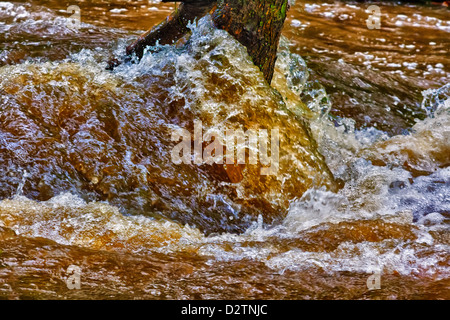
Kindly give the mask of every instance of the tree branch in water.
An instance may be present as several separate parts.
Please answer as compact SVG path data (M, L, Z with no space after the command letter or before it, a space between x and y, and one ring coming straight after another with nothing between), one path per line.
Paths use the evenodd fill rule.
M278 44L288 8L288 0L220 0L216 2L209 0L185 0L179 7L161 23L148 31L126 49L126 60L130 60L134 55L138 60L142 58L145 48L149 46L154 46L159 40L159 44L172 44L187 34L190 30L187 26L190 21L198 20L206 14L211 13L215 26L228 32L247 48L249 54L255 65L259 67L269 84L272 80ZM112 69L120 63L116 58L108 62L108 69Z

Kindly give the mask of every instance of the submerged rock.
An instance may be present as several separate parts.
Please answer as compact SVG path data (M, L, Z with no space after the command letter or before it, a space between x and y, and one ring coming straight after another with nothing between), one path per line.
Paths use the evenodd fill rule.
M0 198L6 198L20 192L32 199L45 200L63 192L78 194L86 200L106 200L129 214L137 213L170 219L195 226L208 233L222 231L241 232L261 214L265 222L272 223L283 218L291 200L300 196L308 189L314 187L334 188L333 178L317 148L306 121L286 107L281 95L266 83L262 74L251 62L245 48L224 31L213 29L208 19L202 19L183 48L162 46L154 53L145 55L138 65L120 65L112 74L104 70L104 66L96 61L90 52L82 51L70 61L47 63L28 63L0 68L0 168L3 173L0 177ZM254 150L255 145L247 142L245 149L246 157L244 163L227 163L225 147L221 163L195 163L194 151L179 164L173 162L173 150L180 142L176 133L190 133L191 152L195 150L194 123L203 127L202 152L211 151L211 134L225 146L227 130L252 130L262 136L267 132L267 158L261 158L261 150ZM257 151L258 155L255 163L249 157ZM279 138L278 151L275 139L278 132ZM274 170L264 173L270 165Z

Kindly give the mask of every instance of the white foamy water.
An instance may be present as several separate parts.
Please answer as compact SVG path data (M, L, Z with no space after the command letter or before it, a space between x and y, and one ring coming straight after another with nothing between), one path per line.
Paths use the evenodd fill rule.
M150 127L148 120L160 111L157 128L176 128L185 125L183 116L169 123L174 108L205 115L220 127L224 121L243 114L243 104L263 109L274 94L262 79L257 68L249 61L245 50L223 31L212 31L204 20L195 28L187 50L159 45L136 65L123 64L113 72L105 71L104 50L99 48L72 52L62 60L47 62L32 61L2 67L2 87L11 91L1 96L1 103L15 105L19 93L29 91L34 101L45 101L61 114L66 111L58 102L61 96L70 96L71 105L81 106L79 112L74 108L74 118L88 118L72 141L68 132L61 131L65 142L57 144L55 160L48 167L57 166L60 153L83 150L78 171L83 173L82 182L93 188L106 181L99 191L108 200L83 199L76 185L62 185L66 192L52 195L48 201L32 200L24 196L34 176L42 190L68 178L59 169L54 172L24 171L21 166L37 151L26 147L35 136L35 124L19 126L24 139L11 139L12 134L0 132L0 145L5 154L12 153L14 162L8 166L9 187L16 190L8 199L0 200L0 226L11 228L22 237L51 239L59 244L149 257L154 253L189 255L207 259L209 265L225 262L259 262L276 274L313 269L328 273L345 272L395 274L441 280L450 277L449 255L450 171L450 100L449 85L424 91L421 108L428 116L418 121L403 135L392 135L374 126L357 127L354 119L333 116L335 104L323 85L310 76L314 73L299 54L291 52L292 43L282 39L273 85L280 93L285 102L268 118L275 119L293 115L307 122L327 165L342 187L335 192L310 187L301 197L290 198L288 208L275 223L268 223L263 210L244 231L214 233L207 236L197 228L183 222L183 217L198 214L189 203L175 197L189 189L189 182L177 183L178 179L191 178L166 171L150 176L165 159L166 146L140 134ZM0 31L25 37L36 32L43 36L72 36L74 31L67 27L67 18L55 16L54 11L4 1L0 5L0 18L13 22L0 24ZM337 64L342 66L342 78L350 78L355 86L379 95L385 94L372 83L367 83L344 67L356 61L371 70L387 67L404 76L424 72L437 76L434 81L449 78L444 64L395 60L363 49L342 56ZM240 196L250 198L256 196L243 187L225 181L213 192L202 194L209 186L205 177L196 182L198 198L204 197L208 206L200 206L214 218L221 209L227 213L220 223L231 226L247 218L239 215L239 206L218 191L223 187L233 188ZM383 11L383 22L387 27L437 29L448 33L448 20L418 16L395 15ZM305 11L331 21L354 21L365 9L347 4L306 4ZM108 125L113 127L115 119L120 122L115 131L103 142L93 134L108 135L99 129L103 123L85 111L91 93L105 109L91 111L109 120ZM140 161L138 154L122 141L138 141L138 150L152 144L151 152L158 152L160 158ZM182 211L178 216L164 217L155 213L162 199ZM163 184L169 180L168 187L179 188L176 195L147 192L146 186ZM42 132L60 124L48 106ZM303 32L312 26L300 18L291 20L291 27ZM106 31L91 24L83 24L80 32L84 35ZM131 191L112 179L115 170L124 170L117 176L124 181L134 181ZM117 55L122 54L128 39L121 39L110 50ZM414 51L420 48L417 43L396 43L397 48ZM221 90L230 90L227 96L234 97L238 88L240 100L222 101ZM385 106L386 110L393 109L402 99L393 95L394 104ZM96 167L110 151L110 161L103 167ZM334 54L339 51L318 48L321 54ZM27 113L18 107L18 119L27 118ZM292 175L288 171L279 180L287 183ZM391 41L378 36L377 40L381 46ZM285 195L274 192L266 197L272 199ZM117 15L128 14L122 9L111 9ZM126 209L129 204L140 209L132 212ZM292 167L301 166L302 161L292 161ZM151 85L158 89L153 92L144 91ZM0 53L0 58L10 55L8 50ZM126 132L133 133L117 144ZM162 100L152 100L161 93ZM155 136L163 133L152 131Z

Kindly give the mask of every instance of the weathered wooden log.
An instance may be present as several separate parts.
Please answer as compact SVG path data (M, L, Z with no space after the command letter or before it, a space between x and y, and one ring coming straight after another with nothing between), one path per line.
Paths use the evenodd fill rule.
M158 40L160 44L172 44L190 31L186 24L199 19L208 13L211 13L215 26L227 31L246 47L250 56L263 73L266 80L270 83L272 79L279 40L288 8L288 0L220 0L216 2L209 0L185 0L176 11L166 18L166 20L148 31L126 49L127 57L135 56L137 60L141 58L146 47L155 45ZM118 61L110 61L108 68L112 69L117 65Z
M237 39L240 43L246 47L255 65L258 66L263 73L266 80L270 83L273 75L278 45L281 32L286 16L286 12L288 9L288 0L218 0L217 8L212 14L216 27L226 30Z

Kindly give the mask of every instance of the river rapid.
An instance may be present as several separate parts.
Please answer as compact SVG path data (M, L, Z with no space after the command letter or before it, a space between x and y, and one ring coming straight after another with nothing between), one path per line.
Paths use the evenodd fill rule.
M268 85L242 45L224 31L214 29L208 16L192 24L190 37L172 46L155 46L136 64L124 63L111 72L106 70L108 58L122 55L125 48L145 30L163 20L175 8L175 4L152 1L76 1L81 16L79 22L61 1L0 2L0 298L5 299L450 299L450 11L444 5L385 2L295 1L288 12L272 84ZM173 132L195 132L195 121L201 121L207 133L235 129L279 130L279 169L274 175L261 175L262 164L227 165L186 163L174 163L172 151L178 142L172 139ZM370 29L367 22L371 14L367 7L378 5L380 28ZM80 289L69 289L67 282L75 265L80 274ZM373 277L379 277L377 289L369 285Z

